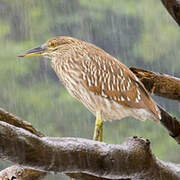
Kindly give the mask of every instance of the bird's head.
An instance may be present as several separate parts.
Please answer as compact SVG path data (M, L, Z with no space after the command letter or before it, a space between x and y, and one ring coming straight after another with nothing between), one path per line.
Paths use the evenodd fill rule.
M44 56L50 58L51 58L59 51L64 47L73 43L76 43L78 40L74 38L70 37L60 36L59 37L55 37L49 40L43 44L39 46L28 50L24 53L18 56L19 57L23 57L40 56Z

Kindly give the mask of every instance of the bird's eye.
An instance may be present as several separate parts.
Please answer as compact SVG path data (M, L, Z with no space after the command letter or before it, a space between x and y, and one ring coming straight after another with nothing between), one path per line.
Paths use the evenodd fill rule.
M53 48L56 47L56 43L54 42L50 42L49 47Z

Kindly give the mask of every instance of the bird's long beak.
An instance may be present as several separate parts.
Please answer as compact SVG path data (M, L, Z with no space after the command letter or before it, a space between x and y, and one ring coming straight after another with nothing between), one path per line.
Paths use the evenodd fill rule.
M23 57L38 56L43 56L43 52L47 49L45 47L41 45L42 46L35 47L37 48L33 48L31 49L26 51L25 53L18 55L18 57Z

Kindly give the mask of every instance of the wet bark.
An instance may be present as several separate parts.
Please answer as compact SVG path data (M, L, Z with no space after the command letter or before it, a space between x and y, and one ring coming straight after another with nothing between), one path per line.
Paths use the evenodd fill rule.
M69 176L79 180L84 179L88 180L127 179L162 179L173 180L180 179L180 165L173 164L160 161L151 153L149 141L138 137L133 137L126 139L124 143L120 145L115 145L103 143L86 139L74 138L58 138L44 137L28 123L1 109L0 112L0 157L7 160L20 164L22 166L14 166L4 170L0 174L1 178L9 177L9 179L13 179L13 177L23 180L28 180L34 177L41 179L46 175L46 172L62 172Z
M180 1L178 0L161 0L163 4L166 8L167 10L177 23L179 26L180 24Z
M168 131L170 136L175 139L178 144L180 144L180 122L175 118L177 117L173 117L162 108L163 107L158 106L161 112L161 118L160 122Z
M138 68L132 67L130 67L130 69L140 80L144 85L145 87L150 93L155 94L159 96L180 101L180 79L166 74L162 74L153 72ZM160 112L161 110L161 115L162 117L160 122L169 132L170 136L172 136L180 145L180 122L176 119L178 118L173 117L168 113L161 107L159 106Z
M24 167L33 168L40 171L52 172L58 172L71 173L71 175L83 172L83 180L87 176L91 176L100 179L147 179L170 179L175 180L180 178L180 169L178 165L166 163L159 160L153 156L150 150L149 141L144 139L135 137L129 138L121 145L113 145L85 139L75 138L61 138L39 137L25 130L15 127L4 122L0 122L0 137L1 141L0 148L0 154L2 158L7 159Z
M150 93L170 99L176 100L180 101L180 78L177 78L166 74L162 74L146 70L134 67L130 67L130 70L139 78L146 88Z
M28 122L23 120L20 118L16 116L11 113L8 112L1 108L0 109L0 121L7 122L10 124L16 126L14 127L19 127L24 129L40 137L41 137L45 136L39 131L34 128L31 123Z

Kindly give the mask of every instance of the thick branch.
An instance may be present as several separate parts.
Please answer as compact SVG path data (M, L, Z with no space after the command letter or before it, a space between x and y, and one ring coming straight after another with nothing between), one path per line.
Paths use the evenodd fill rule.
M162 108L163 107L158 106L161 112L161 118L162 116L160 123L161 121L161 123L169 132L170 136L174 138L177 142L178 143L180 144L180 122L174 117L173 117Z
M133 67L130 67L131 71L139 78L146 88L150 93L153 93L159 96L180 101L180 79L166 74L161 74L149 71L146 70Z
M51 171L69 173L83 173L97 177L101 177L109 179L133 178L134 179L164 179L175 180L180 178L180 167L173 164L170 164L160 161L154 157L151 153L148 140L137 138L129 138L121 145L113 145L85 139L67 138L57 138L43 137L41 138L25 130L15 127L4 122L0 122L0 137L1 141L0 146L0 156L3 158L30 168L34 168L39 170L51 172Z
M177 23L179 26L180 24L180 1L178 0L161 0L163 4L166 8L167 10Z
M8 112L1 108L0 109L0 121L6 122L17 127L23 128L24 129L40 137L44 136L41 132L32 127L31 123L28 122L23 120L20 118L16 116L11 113Z
M149 92L152 93L156 94L156 95L171 99L175 99L180 101L180 79L165 74L161 74L145 70L133 67L130 67L131 71L139 78ZM172 137L180 144L180 122L174 117L173 117L168 113L161 107L159 105L159 108L161 112L162 120L161 118L161 123L169 132Z
M16 165L17 166L12 166L8 168L7 168L0 172L0 179L5 180L13 180L13 176L14 177L18 180L30 180L34 179L39 180L43 179L46 175L47 173L40 171L29 169ZM40 137L43 137L44 135L33 127L32 126L29 122L25 121L18 117L8 112L1 108L0 109L0 121L4 122L8 122L6 123L16 126L14 127L19 127L28 131Z

